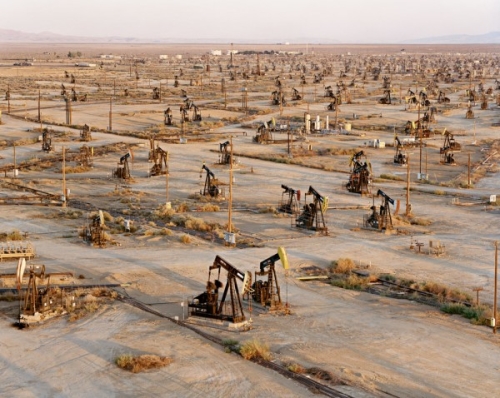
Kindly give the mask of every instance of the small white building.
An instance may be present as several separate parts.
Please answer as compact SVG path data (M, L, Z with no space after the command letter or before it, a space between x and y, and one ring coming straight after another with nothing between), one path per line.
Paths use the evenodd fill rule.
M178 54L179 55L175 55L175 58L179 60L183 59L182 58L182 55Z
M168 59L168 55L159 55L159 58L160 60L164 60Z
M234 55L238 53L238 50L228 50L227 53L227 55L231 55L232 53Z
M211 55L216 56L221 56L222 54L222 50L211 50L210 53Z
M75 66L78 67L84 67L95 68L97 65L93 63L81 62L77 63L75 63Z

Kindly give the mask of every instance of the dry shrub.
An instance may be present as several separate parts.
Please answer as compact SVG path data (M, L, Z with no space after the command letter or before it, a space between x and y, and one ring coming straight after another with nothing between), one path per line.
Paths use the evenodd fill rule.
M411 225L426 226L428 226L432 224L432 221L428 219L424 218L411 218L410 221Z
M302 374L306 373L306 367L305 369L302 365L295 363L291 363L287 365L287 369L292 372L295 373Z
M360 277L354 274L352 274L343 279L337 279L332 281L332 285L338 287L346 289L359 290L365 289L369 284L369 278L364 277Z
M348 258L339 258L338 260L332 261L330 268L331 272L339 274L350 274L355 267L355 264L353 260Z
M190 235L186 234L185 234L180 237L180 241L185 244L190 244L192 241L192 237Z
M190 209L187 203L183 202L177 206L176 211L177 213L181 213L188 212Z
M173 362L172 358L165 357L161 357L157 355L141 355L135 357L129 354L125 354L116 358L115 362L117 366L123 369L136 373L142 372L151 369L156 369L161 368L167 366Z
M191 229L198 231L202 231L204 232L211 231L212 229L211 225L206 223L205 221L199 218L193 218L189 217L185 222L184 225L186 228Z
M154 213L154 215L160 218L164 218L169 219L175 214L175 210L170 207L168 207L164 204L157 208L157 209Z
M253 359L259 359L270 360L271 356L269 346L266 344L254 339L243 344L240 349L240 353L244 359L250 360Z
M162 228L160 231L160 235L168 236L172 236L173 235L173 231L167 228Z
M220 211L220 207L217 205L209 203L208 203L204 205L198 209L203 212L216 212Z
M24 239L23 234L18 230L13 230L13 231L7 234L2 234L1 238L4 238L0 240L20 241Z
M306 370L306 374L307 373L321 380L332 382L336 384L339 384L344 385L345 383L340 379L330 372L326 370L316 367L311 367Z
M83 166L79 165L81 166L69 166L65 167L65 172L66 174L79 173L83 173L89 171L91 168L88 166Z
M276 214L278 213L277 209L273 206L267 206L269 207L259 208L258 212L262 214L267 213L271 213Z

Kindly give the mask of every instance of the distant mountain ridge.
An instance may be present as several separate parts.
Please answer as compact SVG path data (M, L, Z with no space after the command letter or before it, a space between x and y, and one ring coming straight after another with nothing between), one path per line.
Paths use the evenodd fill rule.
M49 32L33 33L0 28L0 43L112 43L190 43L194 44L199 43L226 43L230 42L239 43L253 43L272 44L289 42L293 44L361 44L371 43L372 44L388 44L383 42L379 43L368 40L364 43L358 41L354 42L347 41L343 42L337 40L325 38L307 38L303 37L286 40L269 39L261 40L254 39L247 40L241 39L215 38L197 38L193 39L173 38L145 38L113 36L107 37L94 37L65 35ZM491 32L486 34L476 35L454 35L431 37L401 41L402 44L500 44L500 32Z
M284 43L289 40L284 41L271 39L259 40L249 40L221 38L197 38L193 39L177 38L147 38L125 37L114 36L108 37L91 37L64 35L49 32L31 33L6 29L0 29L0 42L7 43L196 43L227 43L231 42L238 43L260 43L267 44ZM299 38L292 41L294 43L321 43L325 44L336 43L340 41L324 38Z
M452 35L432 37L423 38L403 41L402 43L407 44L500 44L500 32L489 32L489 33L478 35Z

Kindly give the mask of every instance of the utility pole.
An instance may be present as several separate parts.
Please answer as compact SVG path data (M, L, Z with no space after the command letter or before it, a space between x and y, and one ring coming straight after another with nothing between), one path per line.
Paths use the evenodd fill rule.
M159 95L159 101L161 104L162 100L162 83L160 79Z
M116 79L114 79L113 82L113 97L117 96L116 95Z
M63 187L62 185L63 191L63 200L62 207L66 207L66 190L65 163L65 148L63 145L62 150L62 165L63 183Z
M16 179L16 168L17 170L16 165L16 146L14 141L13 146L13 153L14 169L14 176Z
M471 188L471 155L469 152L468 157L468 170L467 187L470 188Z
M496 334L497 322L496 323L497 309L497 293L498 271L498 243L499 242L495 241L495 266L494 279L495 277L494 284L494 290L493 321L493 333Z
M411 213L410 194L410 156L408 153L407 162L407 173L406 200L406 210L405 215L408 217Z
M109 131L112 131L112 98L110 98L110 102L109 119Z
M41 95L40 91L39 89L38 102L38 120L41 124L41 109L40 109Z
M9 115L11 111L10 102L10 86L9 84L7 89L7 93L6 97L7 95L8 108L7 112Z
M229 191L228 213L228 233L232 233L232 197L233 175L233 154L232 135L230 138L230 160Z
M68 96L66 99L66 124L71 125L72 123L72 107L71 100Z
M420 166L419 170L420 176L421 178L422 170L422 150L423 140L422 142L423 137L422 124L420 120L420 110L421 106L419 102L418 107L418 120L417 118L419 128L418 126L418 128L420 145Z
M166 170L166 203L168 203L169 199L169 173L168 158L169 154L167 151L166 158L167 165Z

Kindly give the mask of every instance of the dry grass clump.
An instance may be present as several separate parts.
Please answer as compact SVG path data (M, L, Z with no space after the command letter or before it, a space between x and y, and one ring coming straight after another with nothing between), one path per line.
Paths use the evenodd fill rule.
M207 203L197 209L200 211L205 212L216 212L220 211L220 207L217 205L209 203Z
M60 217L68 219L77 219L81 217L82 217L83 213L82 211L74 210L68 210L58 213L58 215Z
M226 353L235 352L239 352L240 350L240 346L238 341L233 339L227 339L222 341L222 345L224 346L224 350Z
M401 177L390 174L381 174L380 177L380 179L390 180L397 181L403 181L403 178Z
M297 363L290 363L285 367L290 371L294 373L301 374L303 374L307 372L306 368L301 365Z
M173 362L172 358L165 357L161 357L157 355L147 355L133 356L129 354L124 354L116 358L115 362L117 366L121 368L129 371L133 373L137 373L152 369L156 369L161 368L167 366Z
M362 277L352 274L342 279L335 279L330 283L334 286L346 289L358 290L362 290L367 288L370 282L370 278L366 277Z
M65 172L66 174L79 173L83 173L88 171L92 169L88 166L83 166L79 165L81 166L69 166L65 167Z
M24 237L22 233L18 230L14 230L8 233L0 233L0 241L19 241L24 240Z
M340 258L337 260L335 260L331 262L330 271L337 274L350 274L355 267L355 264L353 260L349 258Z
M154 216L155 216L161 219L165 219L169 220L176 212L175 210L170 207L169 206L168 208L166 204L164 204L160 206L153 212Z
M189 205L187 203L183 202L180 204L179 204L175 210L178 213L182 213L190 211Z
M351 148L329 147L331 148L322 149L318 150L317 153L319 155L352 155L358 152L361 149Z
M259 208L258 212L262 214L267 213L278 214L278 213L277 209L273 206L266 206L268 207Z
M458 303L445 303L440 307L441 311L450 314L456 314L466 318L470 320L474 324L479 325L483 325L490 326L490 321L493 316L493 310L489 307L484 305L472 307L465 306L464 304ZM498 312L496 318L498 320Z
M190 244L192 241L192 237L190 235L186 234L185 234L180 237L180 241L185 244Z
M259 359L270 360L271 358L270 350L268 345L259 341L254 339L255 340L248 341L242 345L240 349L240 353L244 359L250 360L253 359Z

